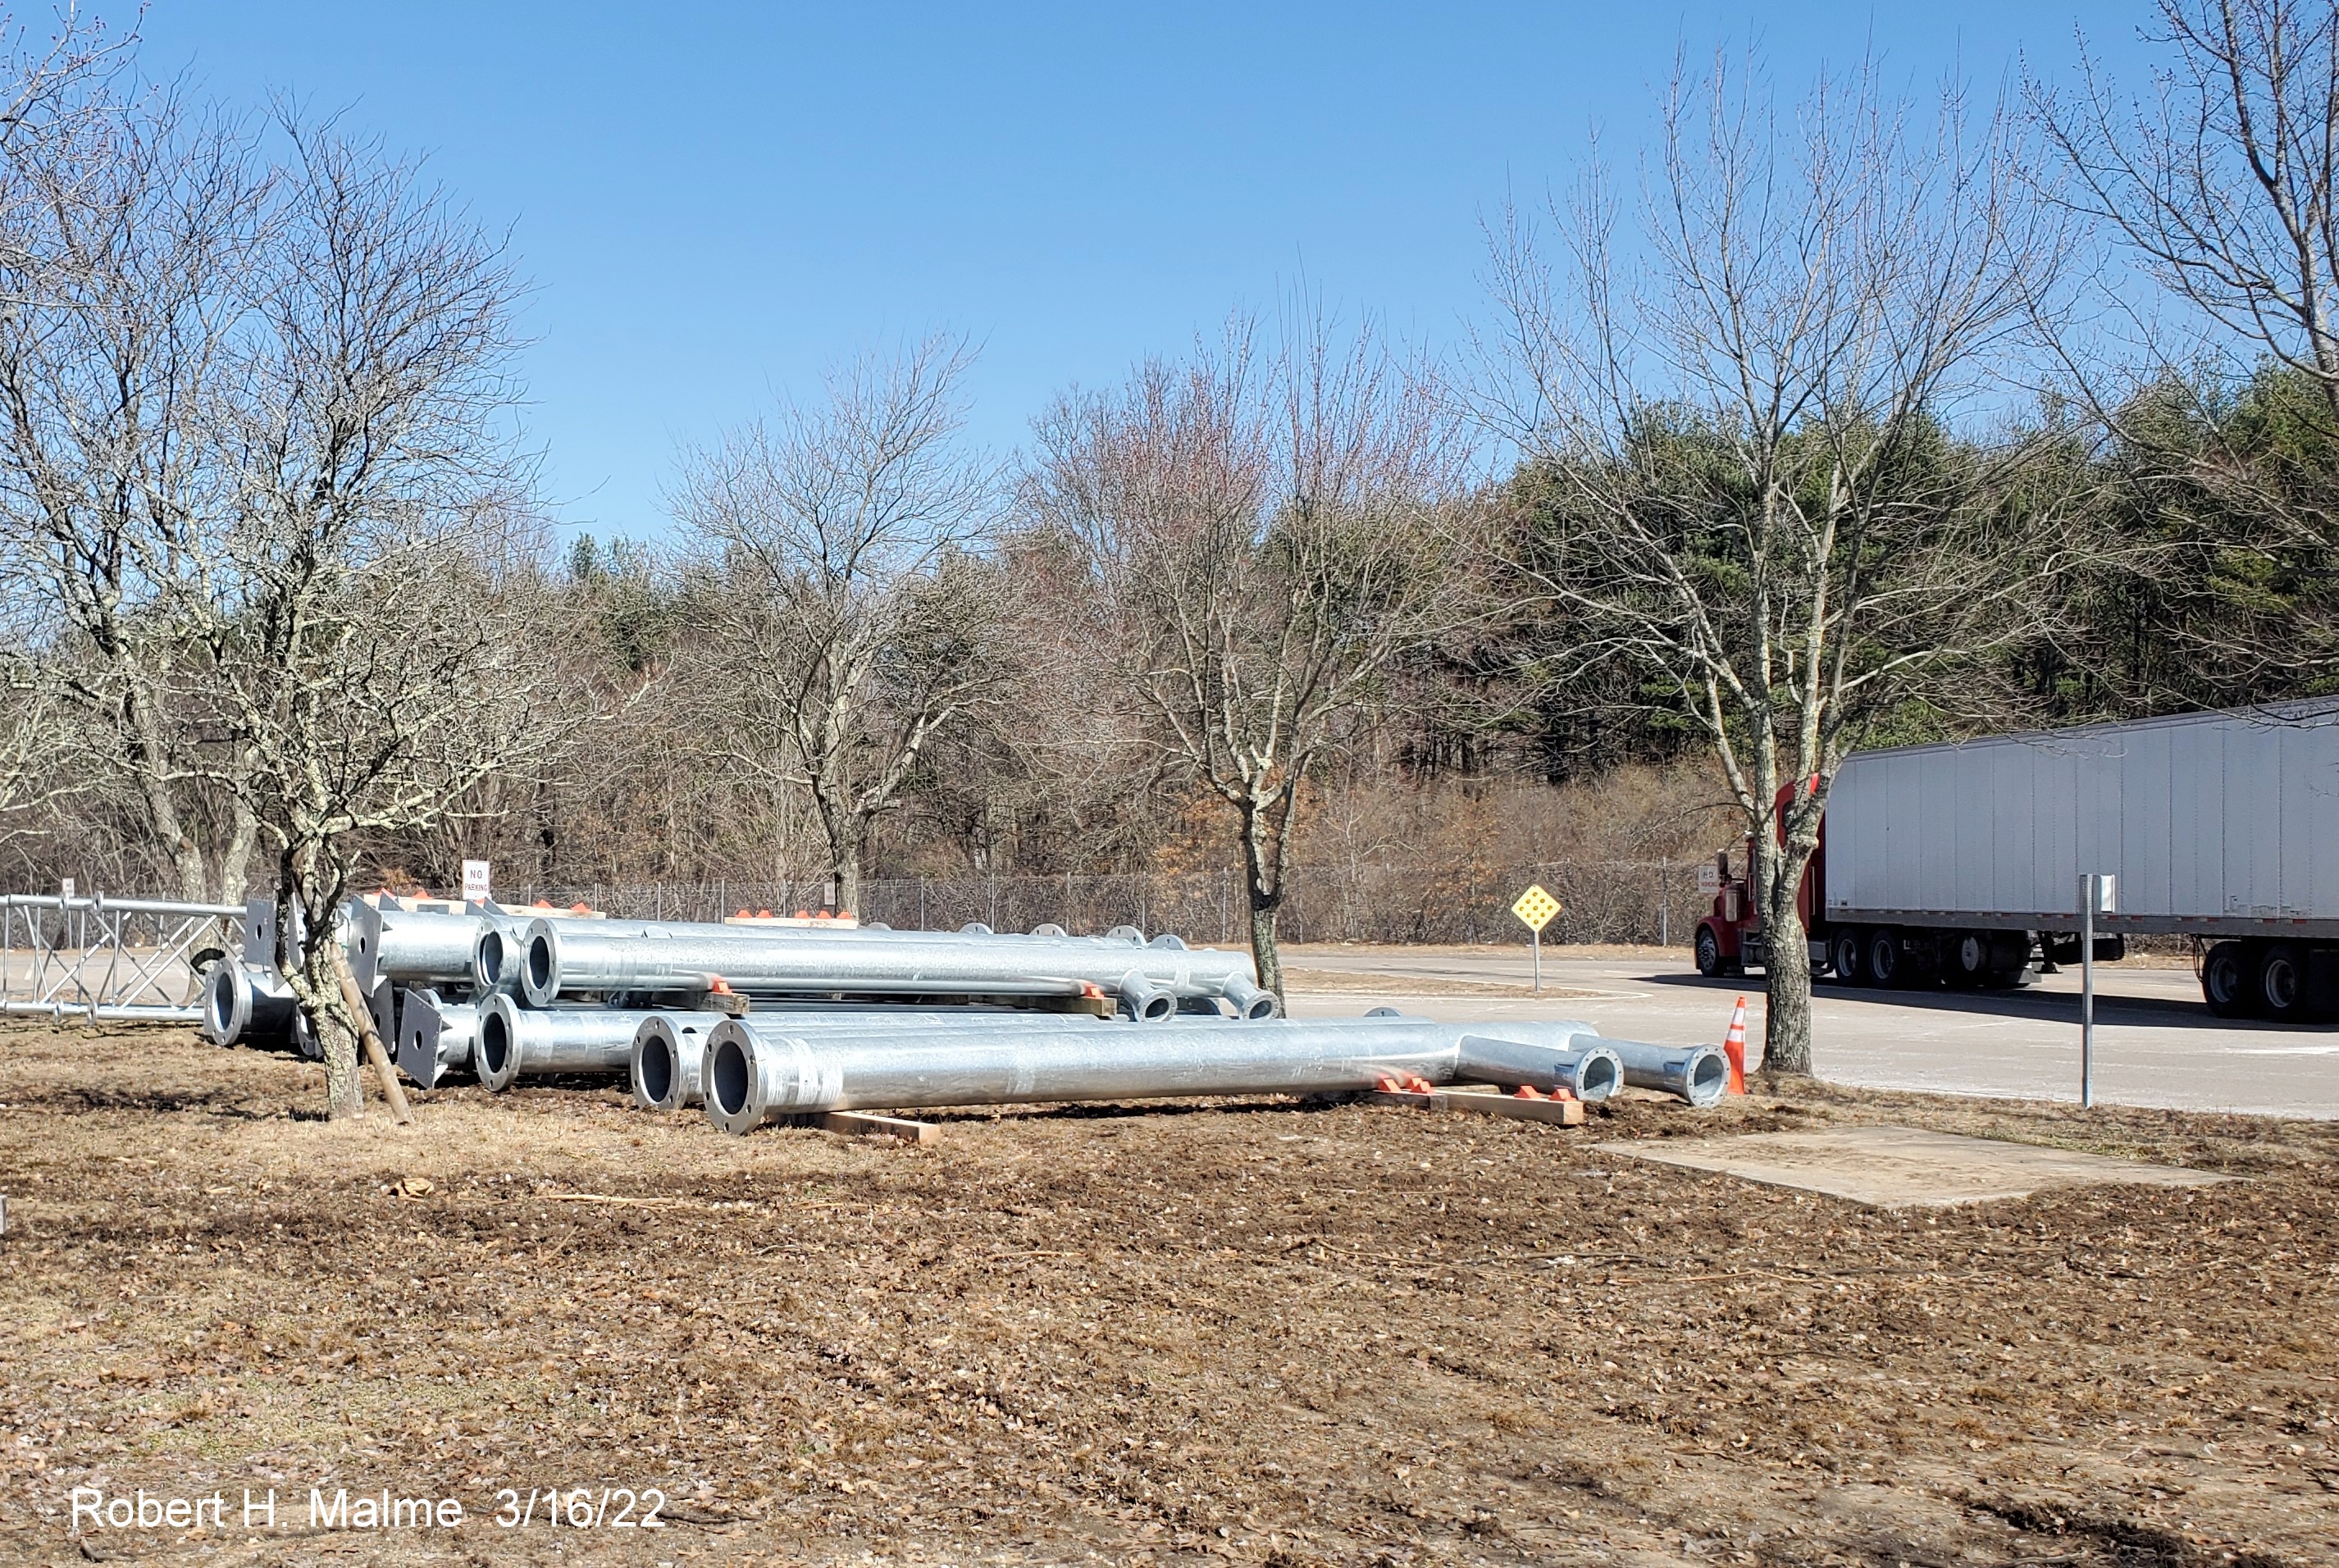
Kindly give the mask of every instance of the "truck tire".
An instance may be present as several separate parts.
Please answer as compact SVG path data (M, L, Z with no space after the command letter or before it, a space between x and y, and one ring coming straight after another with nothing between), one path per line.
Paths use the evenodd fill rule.
M1982 938L1986 954L1979 984L1986 989L2021 989L2029 983L2030 934L2023 931L1992 931L1978 934Z
M1891 927L1875 929L1869 935L1864 946L1865 971L1870 984L1884 988L1899 988L1909 984L1909 968L1898 932Z
M1989 933L1978 931L1959 931L1949 933L1951 939L1945 944L1946 979L1950 985L1960 988L1979 988L1987 983L1989 972L1990 947Z
M2310 1014L2304 958L2302 950L2291 943L2279 942L2267 945L2259 956L2255 972L2257 1010L2270 1021L2288 1022L2302 1021Z
M2240 942L2226 941L2211 945L2204 958L2200 976L2205 1001L2211 1013L2223 1018L2244 1018L2252 1015L2256 1000L2256 973L2248 948Z
M1711 927L1702 926L1697 931L1694 944L1695 966L1698 973L1704 978L1722 978L1725 972L1725 966L1719 951L1718 938Z
M1836 979L1843 984L1857 985L1870 983L1864 962L1862 935L1856 928L1838 932L1832 939L1831 949Z

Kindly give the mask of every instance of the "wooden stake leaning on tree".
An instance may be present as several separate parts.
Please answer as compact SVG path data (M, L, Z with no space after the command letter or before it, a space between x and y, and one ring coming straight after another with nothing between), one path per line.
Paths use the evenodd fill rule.
M400 1125L410 1125L414 1119L380 1036L372 1025L370 1009L367 1007L344 955L336 951L332 960L344 1002L368 1058L378 1073L394 1120Z

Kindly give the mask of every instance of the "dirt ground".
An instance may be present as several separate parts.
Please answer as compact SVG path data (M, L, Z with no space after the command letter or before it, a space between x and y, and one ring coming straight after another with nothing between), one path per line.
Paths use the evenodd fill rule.
M923 1149L790 1129L733 1140L699 1119L641 1115L612 1087L421 1095L417 1127L321 1122L318 1070L164 1031L0 1030L0 1560L207 1563L1155 1562L2203 1564L2339 1562L2339 1127L2175 1113L2072 1109L1796 1087L1709 1113L1638 1098L1574 1129L1360 1105L1219 1104L959 1115ZM1598 1154L1595 1141L1884 1120L2189 1163L2251 1178L2206 1190L2097 1187L1948 1211L1887 1212ZM310 1491L458 1500L462 1524L370 1533L311 1528ZM225 1498L224 1527L67 1531L74 1487L116 1498ZM661 1531L621 1526L607 1488L662 1493ZM243 1527L242 1499L274 1489L275 1530ZM547 1523L546 1488L586 1525Z

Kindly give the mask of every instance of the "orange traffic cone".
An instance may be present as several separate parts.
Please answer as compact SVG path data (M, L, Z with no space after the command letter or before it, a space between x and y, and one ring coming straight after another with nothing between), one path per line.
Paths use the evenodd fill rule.
M1728 1094L1743 1095L1748 1092L1744 1076L1746 1046L1745 1037L1746 1017L1745 999L1742 995L1737 1001L1723 1042L1723 1049L1729 1066Z

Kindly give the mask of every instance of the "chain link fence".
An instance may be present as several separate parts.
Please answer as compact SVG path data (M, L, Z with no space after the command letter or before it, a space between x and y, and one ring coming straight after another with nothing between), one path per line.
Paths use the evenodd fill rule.
M1278 932L1285 942L1349 942L1403 944L1515 942L1525 935L1509 906L1530 885L1544 886L1564 907L1545 931L1550 942L1683 944L1711 899L1697 891L1699 862L1618 860L1472 868L1377 863L1296 868L1290 874ZM1193 942L1226 943L1248 941L1248 912L1241 873L1224 872L1036 876L895 877L864 880L860 918L900 928L952 930L977 921L997 931L1027 931L1051 922L1081 934L1129 924L1150 935L1169 931ZM717 880L713 882L499 887L499 897L520 903L582 904L623 918L710 921L740 912L787 914L819 910L828 891L824 878L796 881Z

